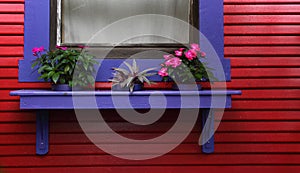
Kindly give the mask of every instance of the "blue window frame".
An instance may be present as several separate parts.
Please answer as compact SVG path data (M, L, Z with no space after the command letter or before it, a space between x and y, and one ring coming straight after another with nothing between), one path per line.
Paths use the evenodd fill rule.
M32 48L39 46L45 46L45 48L50 46L50 0L25 0L25 17L24 28L25 28L24 35L24 60L20 60L19 67L19 82L38 82L38 74L31 69L31 61L35 58L32 54ZM209 40L220 59L222 63L225 74L226 80L229 81L230 79L230 60L224 58L224 33L223 10L223 0L199 0L199 20L200 30L203 35ZM202 48L204 50L209 49L206 44L201 44L204 40L200 39L200 44ZM102 78L97 79L97 81L101 81Z

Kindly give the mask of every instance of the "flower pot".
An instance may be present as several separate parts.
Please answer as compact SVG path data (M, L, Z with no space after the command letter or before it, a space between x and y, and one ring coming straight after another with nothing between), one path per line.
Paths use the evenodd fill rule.
M73 89L67 84L52 84L52 90L55 91L70 91Z
M139 91L143 90L143 84L134 84L134 88L133 91Z
M112 90L115 91L129 91L129 88L127 87L123 87L125 88L120 87L120 85L116 85L112 87ZM143 90L143 84L134 84L134 88L133 91L139 91Z
M173 91L174 90L187 91L192 91L196 89L197 90L201 90L202 88L201 84L178 84L174 83L172 86Z

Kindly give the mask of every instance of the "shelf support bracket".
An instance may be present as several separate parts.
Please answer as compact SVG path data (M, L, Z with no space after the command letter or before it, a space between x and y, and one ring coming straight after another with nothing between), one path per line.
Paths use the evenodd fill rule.
M49 111L47 110L37 110L36 113L36 154L39 155L45 155L48 153L49 149Z
M212 109L202 109L202 138L200 138L199 143L201 146L202 144L202 152L208 154L210 154L214 152L214 110Z

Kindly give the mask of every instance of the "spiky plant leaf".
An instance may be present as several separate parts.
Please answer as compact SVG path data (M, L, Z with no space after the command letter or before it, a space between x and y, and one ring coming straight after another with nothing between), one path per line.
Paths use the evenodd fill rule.
M127 69L129 69L131 74L134 74L134 70L131 65L126 62L123 63L129 68Z
M129 71L125 69L119 68L114 68L112 69L127 76L128 74L129 76Z
M139 76L145 74L149 72L157 69L158 68L148 68L150 69L146 69L141 72L137 74ZM156 73L155 72L155 74L156 74Z

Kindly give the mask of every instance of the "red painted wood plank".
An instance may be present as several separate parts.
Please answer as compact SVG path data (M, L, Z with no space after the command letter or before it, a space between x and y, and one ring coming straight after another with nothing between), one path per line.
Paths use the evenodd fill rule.
M0 68L0 78L18 78L18 69L14 68Z
M300 1L298 0L224 0L224 3L227 4L233 3L236 4L246 4L250 3L261 4L259 3L268 4L278 4L276 3L285 4L290 4L288 3L296 4L300 3Z
M0 49L0 56L11 56L9 57L16 56L21 56L19 57L23 56L23 46L1 46Z
M266 46L271 45L269 46L276 45L284 45L288 46L295 45L299 45L300 43L300 36L225 36L225 44L226 46L235 45L264 45Z
M224 27L225 36L226 35L299 35L299 26L297 25L244 25L246 26L241 25L237 25L229 26L228 25Z
M199 153L192 155L168 155L164 156L154 159L142 161L133 161L129 160L121 159L111 156L100 156L96 155L84 156L51 156L45 157L41 160L40 158L34 156L16 157L8 157L0 158L0 162L7 167L12 167L21 166L32 167L39 166L37 167L46 166L110 166L114 166L118 165L122 166L139 165L171 165L180 163L180 165L239 165L270 164L279 164L300 165L300 155L280 154L253 154L219 155L215 154L211 155L200 155L203 157L199 157Z
M244 122L229 122L221 122L218 128L218 132L300 132L300 123L298 122ZM116 132L121 133L154 133L153 137L160 133L164 133L169 130L169 128L173 126L174 122L169 123L165 122L155 123L155 125L150 125L146 127L136 126L126 123L112 122L114 123L108 123L111 128ZM12 133L16 132L29 133L35 133L35 128L34 124L29 123L23 124L13 123L11 124L0 124L0 133ZM82 133L82 130L79 124L73 122L69 123L66 122L62 123L50 123L50 133ZM90 127L85 129L85 132L90 133L109 133L109 131L97 128L105 123L99 122L82 123ZM193 132L199 132L200 126L198 123L194 128ZM143 135L137 136L139 140L140 139L144 139ZM184 125L190 125L193 123L181 123ZM103 142L107 143L112 139L108 139L108 141L104 140ZM182 129L175 132L178 133L182 132Z
M18 62L21 58L22 57L16 58L9 58L1 57L0 60L0 67L11 67L18 68Z
M174 165L174 166L132 166L120 167L116 166L104 167L96 167L98 166L90 167L66 167L32 168L5 168L4 171L11 173L42 173L40 172L47 173L58 172L69 173L80 172L97 173L101 172L102 173L110 173L114 172L121 173L139 173L160 172L163 170L164 173L181 173L185 172L194 173L205 172L216 173L220 173L220 170L222 173L245 172L265 173L268 172L276 173L293 172L297 172L300 168L300 166L281 166L277 165L276 167L272 166L252 166L254 165L248 166L217 166L178 166Z
M239 123L233 122L222 122L218 128L218 132L271 132L276 132L280 131L281 132L300 131L300 123L296 122L237 122ZM164 123L160 122L154 127L143 128L137 127L123 123L109 123L112 129L118 132L122 133L126 132L139 133L144 132L148 133L153 132L162 132L167 131L165 127L169 127L173 125L173 123ZM77 124L73 125L75 123L53 123L50 129L51 132L56 133L78 133L82 132L81 128ZM97 131L94 127L103 123L85 123L91 125L90 129L85 129L89 132L106 132L104 131ZM20 128L28 129L28 132L32 132L29 126L25 125L19 127L15 126L13 127L17 129ZM5 126L0 125L0 128L5 132L10 132L9 129L6 130ZM197 124L193 131L198 131L199 127ZM68 129L63 129L63 127L68 127ZM189 122L185 124L190 124Z
M23 36L0 36L0 45L22 45L24 44L24 40Z
M293 110L285 111L266 111L268 110L260 111L234 111L230 109L229 110L225 110L224 114L222 118L222 121L254 121L260 120L263 121L267 121L271 120L276 121L296 121L300 120L300 116L299 111L291 111ZM50 114L50 122L75 122L76 124L77 120L76 117L73 111L51 111ZM123 122L125 121L121 119L123 118L118 117L118 114L112 111L110 111L106 110L101 112L106 122ZM173 111L169 111L165 114L168 116L163 116L160 120L160 122L175 122L177 119L176 113L171 112ZM13 118L21 114L15 114L9 113L4 116L8 118L4 119L8 121L13 121ZM90 116L87 115L86 117L88 121L92 122L98 120ZM220 116L217 111L216 114L216 119L220 119L221 114ZM1 117L1 112L0 115Z
M236 24L240 25L241 24L300 24L300 16L298 15L226 15L228 16L224 16L224 19L225 25L232 24Z
M18 101L19 99L19 97L14 97L10 96L10 90L0 90L0 101Z
M34 111L21 111L19 112L0 112L0 122L3 123L20 122L24 123L29 122L35 122L36 118L35 113Z
M256 133L258 132L252 133L247 133L245 132L241 133L235 132L237 133L218 133L218 131L215 135L216 143L265 143L300 143L300 134L298 133L286 132L282 133L278 132L274 133ZM51 133L49 137L50 137L50 145L62 145L87 144L91 144L91 141L87 138L85 134L81 133L77 134L55 134ZM10 134L0 134L0 145L35 145L35 133L28 134L22 133L18 131L18 133ZM133 139L137 139L141 137L141 136L146 137L149 139L153 138L159 134L140 133L142 134L133 133L129 134L130 133L121 133L124 135ZM195 133L191 133L183 143L188 143L197 144L199 139L199 132ZM116 140L110 139L110 143L116 143ZM169 140L170 144L175 141Z
M49 89L51 88L49 83L42 83L44 82L38 83L19 83L17 79L0 79L0 84L1 82L0 88L3 89L9 89L13 90L16 89Z
M24 14L0 14L0 24L23 24L24 22Z
M250 154L255 153L274 153L272 154L281 153L288 153L293 154L300 153L300 148L298 144L215 144L215 154L228 154L237 153L241 154L248 153ZM86 145L51 145L51 152L46 156L65 155L90 155L92 154L103 155L107 154L93 144L88 144ZM35 145L21 145L15 146L9 145L11 146L0 146L0 152L1 150L0 156L32 156L35 151ZM177 147L172 151L167 154L192 154L199 153L199 145L195 143L196 144L183 144ZM128 145L124 144L121 146L124 147L124 151L119 152L119 154L153 154L153 151L147 151L143 152L138 150L133 153L126 152L126 147L130 147ZM156 147L167 147L168 144L150 144Z
M291 78L289 79L246 79L234 79L230 82L227 83L227 87L231 89L263 89L261 88L267 89L265 88L270 89L270 88L275 89L282 88L287 89L291 89L296 88L294 89L299 89L300 83L300 79L295 78Z
M24 0L0 0L0 3L24 3Z
M300 110L300 100L280 100L270 101L258 100L252 101L233 100L232 104L232 108L235 110Z
M268 57L260 57L256 58L252 57L237 57L233 58L229 58L231 59L231 64L232 68L238 68L249 67L253 68L258 67L282 67L280 68L287 67L299 67L300 65L300 59L296 57L295 58L289 57L280 57L276 58ZM0 62L1 64L1 59Z
M273 14L271 15L278 14L299 14L300 5L299 4L285 5L277 5L269 4L267 5L225 5L224 7L224 11L225 15L230 14L247 14L245 15L254 14Z
M0 13L24 13L24 4L0 4Z
M290 143L297 142L298 144L300 135L299 133L282 133L278 132L276 133L218 133L215 135L215 139L217 143L220 142L225 142L229 143L234 142L253 143L258 143L256 142L263 143Z
M0 25L0 34L5 34L9 35L7 34L14 35L20 35L24 34L24 26L22 25Z
M289 90L285 90L284 89L280 90L243 90L242 95L234 95L233 98L235 100L240 99L238 100L249 99L257 100L262 99L273 99L271 100L278 99L300 99L300 89Z
M296 77L294 78L300 77L300 68L235 68L231 69L232 74L232 78L248 78L246 79L253 78L283 78Z
M50 137L50 144L53 145L60 144L67 145L72 144L70 145L77 144L92 144L92 142L88 139L86 135L82 133L70 134L56 134L52 133L49 137ZM35 143L35 133L23 133L23 135L20 131L19 133L9 134L1 134L0 137L0 144L3 145L34 145ZM135 139L140 139L143 135L144 139L145 137L149 139L156 137L157 137L158 133L139 133L141 134L133 133L122 133L122 135L124 135L130 138ZM197 144L197 140L199 139L199 133L194 133L189 135L185 141L185 142ZM118 143L119 141L115 139L106 139L107 143ZM168 139L168 143L173 143L177 140L173 139ZM36 126L33 123L32 126Z
M299 111L254 111L238 111L226 110L222 118L222 121L267 121L299 121L300 119L300 115Z
M225 48L225 55L226 57L237 56L279 56L298 56L300 55L300 51L299 47L295 46L255 46L239 47L235 46L235 47L228 46L226 47Z
M6 102L0 102L0 111L16 111L20 110L20 103L18 102L8 102L4 101Z
M300 123L296 122L237 122L222 122L219 127L218 130L220 132L289 132L293 131L294 132L298 132L300 129Z

